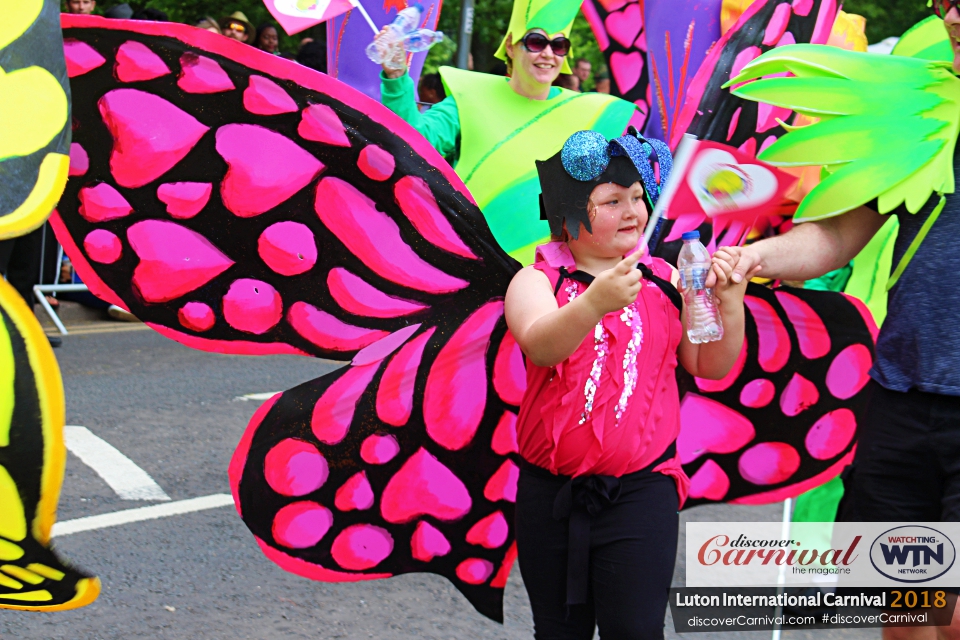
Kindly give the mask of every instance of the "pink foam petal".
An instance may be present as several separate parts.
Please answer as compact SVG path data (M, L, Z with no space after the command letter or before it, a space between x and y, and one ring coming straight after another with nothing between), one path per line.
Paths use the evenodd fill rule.
M81 145L77 143L71 143L70 152L70 161L68 173L69 177L82 176L89 170L89 158L87 153Z
M159 56L142 43L130 40L124 43L117 49L114 74L120 81L125 83L149 80L171 73L170 69Z
M311 427L314 434L322 443L331 445L339 443L348 433L358 401L379 369L379 363L351 368L326 389L314 406L311 419Z
M796 15L804 17L808 16L813 7L814 0L793 0L792 5L793 11Z
M216 93L233 90L235 86L230 78L218 63L205 56L200 56L192 52L186 52L180 57L181 73L177 82L178 86L187 93L204 94Z
M147 303L156 303L170 301L198 288L224 272L234 263L203 236L192 230L173 222L158 220L144 220L131 226L127 232L127 238L134 252L140 257L140 262L134 270L133 285Z
M370 178L377 181L384 181L391 177L395 169L395 160L391 154L380 147L372 144L363 148L360 153L357 161L358 166L365 175Z
M342 122L331 107L317 104L309 106L303 110L298 130L299 135L306 139L334 146L349 147L350 142Z
M850 409L841 408L823 415L809 430L805 438L805 445L809 453L817 460L828 460L842 453L850 445L856 433L857 424L855 415Z
M491 443L491 447L496 454L501 455L506 455L510 453L518 453L518 446L516 428L517 414L511 411L505 411L495 428Z
M687 392L681 403L681 429L677 441L677 449L682 463L687 464L708 453L731 453L740 449L755 438L755 430L751 422L739 413L720 403L696 394Z
M157 190L157 196L159 200L165 203L168 214L177 219L188 219L194 216L202 210L209 200L212 190L212 184L200 182L178 182L161 184Z
M752 408L761 408L768 405L772 400L776 392L775 386L770 380L762 379L756 379L745 384L741 391L740 398L740 402L745 406Z
M353 573L329 569L317 564L294 557L270 546L262 540L254 537L265 556L284 570L293 574L313 580L335 583L343 582L345 583L388 578L393 575L389 573Z
M776 372L783 368L789 359L791 350L791 344L789 336L785 327L771 304L759 298L747 295L744 299L744 303L748 308L756 324L758 335L758 360L762 369L769 373Z
M522 353L512 334L508 330L502 339L495 362L493 380L495 390L504 402L515 406L519 406L527 387L526 371Z
M720 380L714 380L702 378L695 378L696 386L702 391L708 393L722 392L729 388L739 377L742 372L746 361L746 357L748 350L746 338L745 338L739 354L730 372Z
M111 264L117 261L122 255L122 244L119 238L113 233L104 229L96 229L87 234L84 240L84 250L91 260L103 264Z
M399 445L395 437L391 435L384 435L374 434L366 438L361 445L361 458L367 463L373 465L385 464L391 460L399 453L400 449Z
M110 159L111 172L119 186L134 188L144 186L160 177L183 159L209 129L192 116L161 97L135 89L115 89L105 94L98 103L100 113L113 139L113 147Z
M402 317L426 309L427 305L389 295L374 287L361 278L341 267L335 267L328 272L327 285L334 300L345 310L351 313L365 317L382 318Z
M164 336L194 349L214 353L246 355L288 355L307 356L311 355L291 345L281 342L252 341L233 339L226 340L205 338L176 330L169 327L150 322L145 322L148 327Z
M382 338L376 342L364 348L355 355L351 362L354 365L363 365L382 361L399 348L413 335L417 332L421 325L419 324L409 325L390 334Z
M706 216L701 213L696 213L692 214L680 214L677 218L670 232L664 242L676 241L680 239L683 233L696 229L706 221Z
M97 223L119 218L129 215L133 210L128 201L113 187L106 183L100 183L93 187L85 187L80 189L79 196L80 203L78 211L81 216L89 222Z
M777 291L775 295L785 311L797 334L800 350L804 357L811 359L819 358L829 354L831 347L831 340L823 321L815 311L805 302L796 296L782 291Z
M507 460L500 467L490 478L484 488L484 497L491 502L496 502L502 500L512 502L516 502L517 484L519 477L519 467L512 460Z
M220 188L224 206L237 216L245 218L259 215L279 205L312 182L325 167L322 163L291 140L274 131L258 125L238 124L228 124L216 131L216 149L229 166Z
M606 30L610 37L621 45L624 49L629 49L641 31L643 24L643 17L638 3L631 3L622 11L609 13L605 20Z
M403 212L421 235L428 241L440 248L461 257L476 259L476 255L469 249L440 210L435 198L425 180L417 176L408 175L400 179L395 186L395 195L397 203Z
M727 475L717 463L707 459L690 479L689 498L705 498L709 500L722 501L729 490L730 481Z
M517 546L516 541L513 541L505 554L497 573L490 582L490 586L494 588L501 589L505 588L508 579L513 565L517 558Z
M335 497L335 506L339 511L362 510L368 509L374 504L375 498L372 489L366 477L366 473L362 471L350 477L337 491Z
M315 208L321 220L338 239L371 270L391 282L429 293L449 293L466 287L468 283L464 280L450 276L424 261L401 238L398 225L388 216L377 209L374 202L352 185L338 178L326 177L318 184ZM396 267L402 263L402 270Z
M336 537L331 548L331 554L336 562L342 567L349 570L365 570L376 566L391 554L394 546L393 537L384 529L370 524L357 524L346 528Z
M601 51L606 51L610 44L609 38L602 20L598 11L592 0L585 0L581 6L581 9L585 18L590 26L592 32L597 41L597 45Z
M643 72L644 64L642 54L638 51L633 51L629 53L616 52L612 53L610 58L611 70L613 78L621 92L626 92L633 88L639 80Z
M83 42L69 38L65 38L63 42L65 59L68 77L73 78L84 74L102 65L106 62L105 58L91 46Z
M727 501L731 504L739 504L754 505L769 504L783 501L787 498L792 498L821 485L835 477L847 466L852 462L854 452L852 451L844 455L841 459L834 463L826 470L811 477L787 486L768 491L751 494Z
M775 107L766 103L758 103L758 109L756 131L759 133L765 132L775 127L779 126L778 119L785 122L792 112L788 109L779 107ZM765 141L760 150L762 151L776 140L775 135L773 139L769 144Z
M186 303L178 312L178 319L181 325L190 330L200 332L208 331L215 323L215 316L213 311L210 306L204 303L195 301Z
M301 501L289 504L279 510L274 519L272 530L273 536L277 543L285 547L299 549L313 547L323 538L333 523L332 513L325 507L315 502L307 501Z
M447 555L451 551L451 546L449 542L441 532L426 521L420 521L417 526L411 539L411 553L414 558L423 562L429 562L435 557Z
M292 497L304 496L320 488L326 480L329 472L327 461L315 446L305 441L294 438L285 438L272 447L265 457L264 466L264 476L267 483L273 490L282 495Z
M500 510L483 518L470 528L466 536L466 541L470 544L482 546L485 548L492 549L500 547L505 543L509 533L509 526L506 519Z
M421 516L428 515L443 521L459 520L469 512L472 504L469 492L463 482L448 468L437 460L432 454L421 448L406 461L401 468L388 482L381 497L381 513L386 521L396 524L409 522Z
M730 76L731 78L736 77L745 66L750 62L761 55L762 51L758 46L750 46L739 52L736 57L732 66Z
M869 371L872 365L873 358L869 348L861 344L856 344L847 347L835 357L828 370L826 378L826 385L831 394L838 399L845 400L854 396L865 386L869 379Z
M456 574L459 579L468 584L475 585L483 584L490 576L493 572L494 566L490 561L478 558L470 558L460 563L456 569Z
M785 2L777 5L767 25L762 43L763 45L770 46L776 43L783 35L787 28L792 12L790 4Z
M293 328L304 338L321 348L336 351L351 351L361 349L387 336L389 332L363 328L345 323L330 314L304 302L296 302L289 309L287 319Z
M486 353L489 344L491 332L503 313L503 301L494 301L487 303L468 318L455 332L441 350L430 369L425 388L423 404L425 425L428 435L436 442L449 450L459 450L472 440L481 421L487 400Z
M316 264L318 253L316 240L312 231L304 224L291 221L283 221L272 224L264 230L258 240L258 253L269 268L280 275L289 276L299 275L308 271Z
M738 107L731 118L727 134L727 139L728 141L732 139L736 131L737 127L739 123L739 119L742 112L742 107Z
M765 442L753 446L742 454L738 463L738 468L743 478L754 484L764 485L777 484L785 481L796 472L800 465L800 457L795 448L788 444L780 442Z
M843 293L844 298L856 308L860 314L875 343L879 332L877 325L872 313L863 301L856 297Z
M820 5L820 9L818 15L816 24L810 40L810 44L826 44L828 40L836 19L837 9L837 5L836 0L823 0Z
M784 414L791 417L795 416L817 403L819 399L819 392L816 387L816 385L799 374L795 373L781 394L780 401L780 407Z
M237 330L258 335L262 334L276 326L282 318L283 304L279 293L268 283L252 279L243 278L234 281L222 301L222 310L225 319L230 326Z
M297 103L275 82L262 76L251 75L248 86L243 93L243 107L252 114L269 116L298 111Z
M424 349L437 327L431 328L403 347L387 366L379 386L376 405L378 417L387 424L397 427L403 426L409 419L412 410L414 385Z

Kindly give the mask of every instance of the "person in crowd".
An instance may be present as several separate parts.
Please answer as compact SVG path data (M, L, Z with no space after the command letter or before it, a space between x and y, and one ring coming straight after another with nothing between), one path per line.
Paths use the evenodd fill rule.
M222 35L222 31L217 21L213 18L209 16L205 16L205 17L196 22L194 26L218 34Z
M135 11L126 3L120 3L122 4L115 5L109 8L104 11L104 17L112 19L132 19Z
M82 14L86 15L93 14L96 8L96 0L67 0L66 5L66 12L72 14Z
M132 19L137 20L152 21L169 22L169 17L164 11L152 8L145 8L134 12Z
M578 79L578 84L579 90L583 91L589 84L592 72L592 65L590 61L584 58L577 58L573 68L573 73Z
M535 159L551 156L575 130L594 129L611 138L624 132L636 109L633 104L615 98L590 94L572 94L552 85L561 72L571 72L567 61L571 51L569 35L578 6L558 0L515 0L507 34L495 55L507 64L510 78L446 67L439 69L448 97L421 115L414 99L413 83L406 71L404 51L398 51L395 68L385 64L381 77L381 101L416 129L445 157L452 159L456 170L477 202L501 247L522 262L530 263L535 247L549 237L545 226L540 222Z
M552 86L562 87L563 88L572 91L579 91L579 78L574 74L566 74L562 73L553 81Z
M14 287L29 307L33 310L36 300L33 290L33 286L39 283L43 249L45 236L44 231L45 224L26 235L6 240L0 241L0 277L4 277L10 285ZM61 344L60 337L50 336L50 345L58 348ZM59 306L56 298L48 297L48 302L53 306ZM52 232L48 227L46 232L52 236Z
M222 18L219 22L220 27L223 35L244 43L255 43L256 31L244 13L240 11L236 11L226 17Z
M695 377L721 379L734 365L744 340L744 283L732 282L733 260L717 260L711 268L717 281L715 291L725 332L721 340L697 345L690 342L684 327L687 310L676 286L679 274L663 259L649 257L640 242L657 186L645 184L639 166L652 163L630 134L609 142L597 132L578 132L549 160L537 163L544 211L553 241L537 249L536 262L518 272L509 285L504 308L507 325L527 359L527 383L516 424L521 466L517 492L515 526L519 566L531 604L536 638L591 640L598 624L601 638L661 640L678 539L679 511L690 487L675 446L680 427L680 404L675 372L678 362Z
M603 69L602 71L598 72L595 79L594 92L605 94L610 94L610 80L609 73Z
M279 55L279 36L276 26L270 23L264 23L256 28L257 37L255 43L256 48L260 49L268 53L275 55Z
M327 73L327 65L326 44L310 39L308 43L302 44L296 57L296 61L302 65L324 73Z
M432 105L440 102L446 98L446 93L444 89L442 81L438 73L422 74L418 86L418 92L419 102L423 105Z

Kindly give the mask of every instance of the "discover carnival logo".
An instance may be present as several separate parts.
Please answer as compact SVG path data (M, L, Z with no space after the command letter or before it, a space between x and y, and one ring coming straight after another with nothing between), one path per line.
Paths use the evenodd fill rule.
M912 583L928 582L948 573L956 558L956 549L951 540L940 531L926 526L909 525L894 528L884 532L874 540L871 546L869 557L874 568L885 577L899 582Z

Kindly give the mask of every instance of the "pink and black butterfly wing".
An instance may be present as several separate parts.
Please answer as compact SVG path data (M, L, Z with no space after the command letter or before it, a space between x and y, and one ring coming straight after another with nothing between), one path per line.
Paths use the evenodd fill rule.
M852 461L858 424L864 413L875 338L877 330L869 311L860 301L844 294L783 287L774 289L750 283L745 299L746 311L745 348L730 374L720 381L696 379L682 371L678 375L681 397L681 432L676 445L684 467L691 480L689 506L711 502L762 504L794 497L829 480Z
M231 353L297 353L351 361L345 368L277 396L257 411L229 468L238 509L268 556L290 571L325 581L370 579L412 571L431 571L448 577L483 614L502 621L502 590L513 559L513 508L517 476L515 416L526 383L522 358L502 319L502 296L518 265L499 249L466 189L442 158L415 132L385 108L328 77L188 26L65 18L67 52L74 65L75 139L88 164L71 179L60 207L57 230L84 279L99 294L117 300L162 333L195 348Z

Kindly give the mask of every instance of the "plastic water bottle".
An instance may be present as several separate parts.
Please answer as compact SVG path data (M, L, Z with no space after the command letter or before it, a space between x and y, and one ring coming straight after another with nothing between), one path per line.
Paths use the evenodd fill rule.
M375 63L382 64L391 69L401 70L405 67L404 53L425 51L434 44L443 40L443 32L437 32L426 29L418 29L422 15L422 7L418 4L414 4L399 12L397 16L391 24L386 27L385 32L377 36L374 40L366 49L366 56Z
M719 340L723 337L723 329L720 315L712 290L705 287L705 282L711 268L711 256L699 240L700 235L698 231L690 231L682 234L683 245L678 258L678 268L687 310L687 336L692 343L697 344Z

